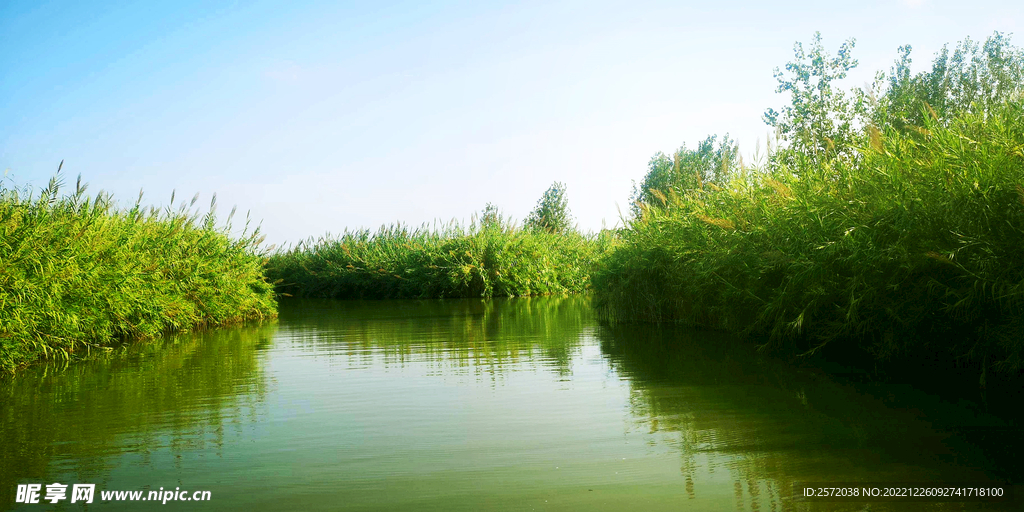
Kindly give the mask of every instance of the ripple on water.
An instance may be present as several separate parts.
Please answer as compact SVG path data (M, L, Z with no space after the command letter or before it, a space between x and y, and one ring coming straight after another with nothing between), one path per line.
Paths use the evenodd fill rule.
M14 482L94 482L107 489L138 489L174 486L212 491L215 509L486 510L833 510L846 505L794 505L791 486L800 481L962 481L990 476L985 466L958 464L956 458L986 448L952 440L948 429L933 429L934 413L897 409L853 387L761 357L747 347L716 334L635 326L611 328L594 323L586 298L544 298L508 300L354 302L296 301L283 303L278 323L173 337L162 344L140 344L120 354L57 371L34 367L3 386L1 493L12 492ZM937 509L875 503L870 510ZM956 426L958 417L946 410L943 424Z

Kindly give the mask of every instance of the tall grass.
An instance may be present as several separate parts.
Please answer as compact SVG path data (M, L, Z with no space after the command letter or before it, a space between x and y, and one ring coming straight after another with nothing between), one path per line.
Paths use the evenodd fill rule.
M185 204L178 211L142 207L138 202L128 210L117 209L109 195L87 196L80 180L71 196L60 196L60 173L37 195L0 184L0 369L9 371L40 358L65 359L126 339L156 336L165 331L186 330L276 316L276 305L271 285L263 279L263 259L258 248L261 238L257 230L232 239L229 226L217 228L213 202L206 216L191 212Z
M473 222L465 227L454 222L432 228L425 226L413 229L400 225L385 226L374 232L367 230L347 231L336 237L328 236L304 242L289 250L272 255L268 263L268 278L279 283L279 290L296 296L346 299L421 298L516 296L581 292L589 286L589 276L593 262L601 244L596 238L571 231L560 233L523 228L502 219L492 211L484 223Z
M1012 372L1024 368L1024 103L1017 98L983 112L963 113L940 120L933 112L915 129L866 127L865 146L857 148L857 159L837 159L823 164L798 153L757 169L747 169L722 184L669 193L659 205L643 205L641 214L629 219L618 244L593 275L596 307L605 318L623 321L672 321L728 329L767 339L767 347L785 347L805 353L824 349L853 349L876 356L955 357Z

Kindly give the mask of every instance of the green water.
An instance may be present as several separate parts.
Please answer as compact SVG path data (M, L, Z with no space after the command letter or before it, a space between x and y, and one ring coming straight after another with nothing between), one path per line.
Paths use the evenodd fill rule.
M0 507L27 510L624 510L716 510L739 511L827 510L1017 510L1021 501L982 505L974 503L807 503L793 498L794 482L823 481L976 483L1009 476L996 439L980 443L963 431L1005 432L1008 425L973 402L949 403L901 386L855 386L757 355L749 347L713 333L645 327L610 329L594 322L586 298L536 298L507 300L355 302L308 301L283 303L278 323L170 337L162 342L139 344L70 367L38 366L0 383ZM96 483L94 504L14 504L17 483ZM99 502L102 490L156 490L160 488L211 492L209 502Z

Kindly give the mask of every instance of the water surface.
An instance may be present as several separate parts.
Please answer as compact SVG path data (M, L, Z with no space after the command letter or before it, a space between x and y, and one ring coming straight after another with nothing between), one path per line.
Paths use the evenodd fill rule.
M1012 427L971 402L950 403L898 386L854 386L756 354L751 348L719 334L679 329L644 327L607 328L595 323L585 298L367 302L297 301L283 303L278 323L170 337L162 342L137 344L67 368L40 365L0 384L0 508L13 506L16 483L95 483L98 490L210 490L211 502L93 502L89 510L141 510L164 507L194 510L717 510L740 511L827 510L1015 510L1019 502L982 505L970 503L807 503L793 497L794 482L983 482L1014 476L1015 468L1002 463L991 439L983 444L961 434L971 429L1002 433ZM20 510L78 510L86 507L64 503L20 506Z

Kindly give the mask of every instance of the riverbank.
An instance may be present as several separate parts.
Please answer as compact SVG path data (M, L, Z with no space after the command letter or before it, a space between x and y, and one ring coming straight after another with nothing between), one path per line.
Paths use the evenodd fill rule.
M80 182L73 194L60 197L61 176L59 172L38 195L0 185L0 371L7 372L40 359L69 359L128 340L154 337L169 331L183 331L276 317L276 303L272 286L264 279L259 230L232 237L229 226L215 227L215 199L205 217L188 210L184 204L176 211L135 206L126 210L118 209L109 195L88 196Z
M431 229L426 227L412 229L399 225L385 226L376 231L346 231L340 236L307 241L287 251L272 255L267 264L268 280L279 281L278 291L301 297L354 299L500 297L584 292L588 288L591 269L607 240L574 232L552 232L519 226L496 219L492 222L474 223L467 227L452 223Z
M873 105L865 93L844 96L828 84L851 67L846 47L834 61L818 45L787 68L797 76L790 81L780 77L780 90L793 92L793 107L765 115L784 138L759 166L749 167L732 159L729 145L712 152L713 137L697 151L680 150L673 158L656 157L638 195L635 215L628 219L616 248L603 258L593 277L595 304L601 317L612 322L672 322L729 330L760 341L768 348L796 354L830 353L834 358L866 353L879 362L920 358L945 360L976 369L983 387L989 371L1017 373L1024 367L1024 198L1024 105L1018 77L1024 75L1024 54L997 34L985 44L987 54L963 44L961 61L954 66L939 55L932 70L912 77L906 53Z

